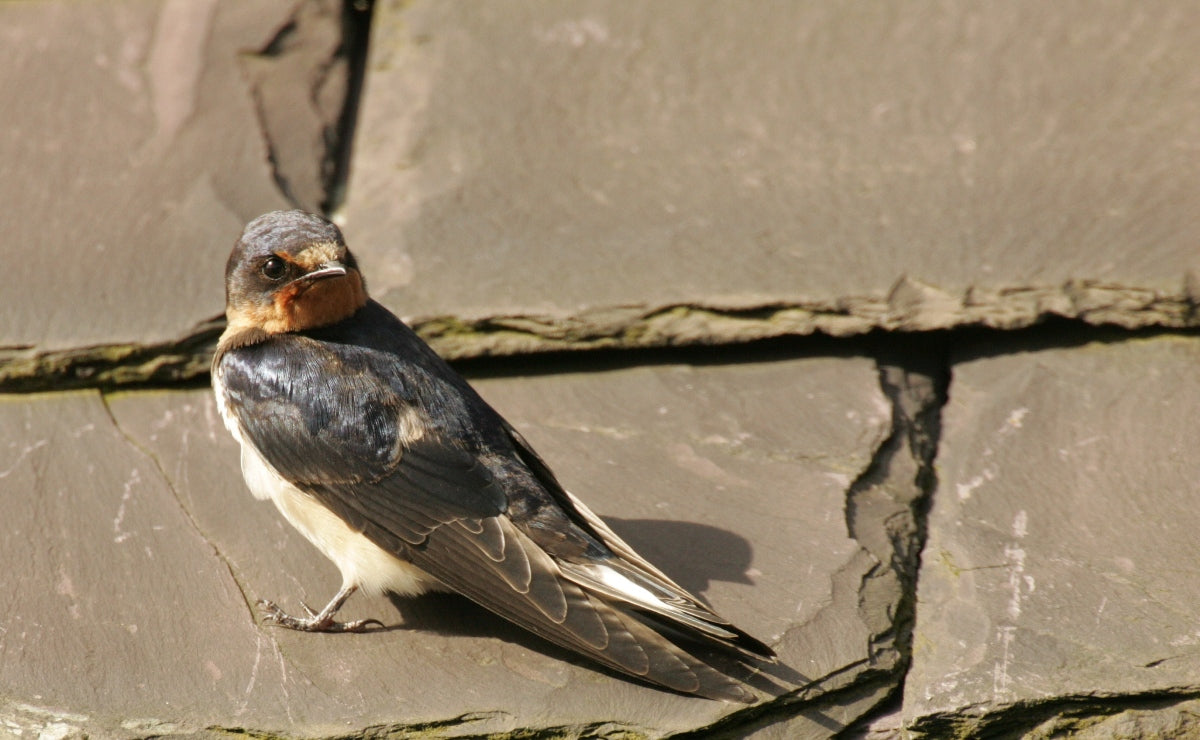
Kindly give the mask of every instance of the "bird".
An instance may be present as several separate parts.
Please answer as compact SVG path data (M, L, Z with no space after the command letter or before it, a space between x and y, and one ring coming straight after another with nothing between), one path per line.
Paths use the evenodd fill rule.
M212 386L223 423L240 445L240 466L247 486L256 499L272 501L284 518L338 566L342 587L323 609L294 617L269 600L257 601L265 623L311 632L360 632L383 626L378 620L336 621L336 613L354 592L415 596L428 591L452 591L549 641L636 680L682 694L749 704L759 700L743 679L777 658L769 646L727 621L641 556L563 485L525 438L407 325L368 295L365 280L337 225L302 210L269 212L249 222L233 248L225 268L226 327L219 339L211 367Z

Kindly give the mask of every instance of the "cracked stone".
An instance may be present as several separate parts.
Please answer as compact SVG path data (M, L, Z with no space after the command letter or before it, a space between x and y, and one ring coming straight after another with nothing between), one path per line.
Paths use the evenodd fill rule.
M270 505L253 500L240 477L236 445L223 428L209 391L120 393L101 398L95 392L10 397L0 404L0 467L6 489L26 491L0 523L0 556L24 566L5 576L18 593L0 636L0 693L8 703L0 718L27 718L17 703L82 717L74 726L102 734L118 722L172 724L181 732L224 727L309 736L345 735L372 726L412 730L436 722L447 735L589 727L652 737L744 720L732 712L772 712L772 723L806 713L848 725L872 706L881 681L899 681L894 659L872 660L873 623L895 606L879 602L863 612L860 584L879 562L846 534L845 489L866 467L891 430L891 411L869 358L772 359L750 365L665 366L476 381L480 391L526 434L567 484L647 556L738 624L776 645L785 667L778 675L807 683L799 694L749 709L657 691L600 671L449 594L405 600L356 596L347 604L345 618L382 618L390 629L359 635L309 635L262 626L247 603L271 597L289 608L326 599L338 586L337 570L290 528Z
M243 223L262 212L287 205L273 182L251 95L238 64L239 54L262 47L291 16L293 3L276 0L118 3L105 5L42 0L0 4L0 96L6 103L0 122L0 161L5 162L5 233L0 256L12 269L0 270L0 293L8 298L0 322L0 347L50 352L101 345L152 345L175 340L223 309L221 267Z
M1193 452L1200 443L1193 410L1195 368L1200 361L1200 342L1191 337L1160 337L1062 348L1031 347L1012 340L972 346L957 354L938 458L939 484L928 519L928 539L922 559L912 665L905 684L904 715L909 727L936 735L950 727L968 730L1012 717L1064 714L1082 700L1102 708L1173 693L1196 697L1200 654L1196 650L1194 565L1200 558L1194 533L1200 525L1192 502L1200 469Z
M541 326L591 326L592 313L621 306L648 317L683 307L692 322L657 325L658 334L591 332L618 346L812 333L853 334L876 329L925 330L967 325L1015 328L1055 315L1120 326L1194 326L1195 239L1200 211L1200 28L1178 4L1021 2L990 5L763 4L752 7L682 2L551 4L513 0L487 4L394 0L378 4L345 227L378 296L403 315L471 323L497 316ZM564 347L553 330L461 335L456 340L463 355Z
M896 688L894 680L888 678L875 682L865 681L849 690L834 694L824 699L805 706L796 716L780 721L771 721L770 717L764 718L760 727L738 727L734 736L742 740L824 740L835 735L872 711Z
M365 14L340 0L307 0L298 4L293 17L257 53L241 55L241 62L253 90L256 107L266 138L277 184L295 206L316 213L328 212L338 196L332 191L342 186L337 180L344 175L342 150L348 146L353 111L347 111L347 101L357 99L356 55L366 51L352 45L356 42L366 44L353 34L366 25L357 16Z
M1200 701L1192 699L1162 708L1144 708L1128 709L1105 716L1058 717L1041 724L1027 733L1029 740L1046 740L1068 736L1082 740L1109 740L1113 738L1136 740L1143 738L1184 738L1200 736Z
M0 398L0 484L5 492L4 516L0 518L0 595L5 605L0 630L0 735L8 726L68 737L78 728L91 735L123 736L122 723L131 718L194 717L210 705L224 706L230 718L248 710L250 689L279 683L279 661L273 645L249 622L247 605L224 563L199 533L154 461L132 444L115 426L99 393L93 392Z
M910 331L969 325L1014 329L1054 315L1127 327L1196 325L1196 265L1189 234L1196 233L1200 82L1191 72L1200 32L1175 4L1111 3L1102 10L1026 0L994 6L764 5L751 9L684 3L571 5L506 0L483 9L464 2L379 3L351 193L341 217L380 300L415 322L447 357L468 357L556 350L712 344L818 332L844 336L880 329ZM171 382L202 377L210 346L202 340L221 308L220 266L245 220L286 202L277 181L305 207L337 204L346 162L331 162L330 146L346 156L353 116L334 120L340 98L355 110L354 33L337 33L331 0L122 4L116 11L42 0L0 4L5 61L0 90L11 105L0 127L0 154L10 175L8 257L22 268L0 273L0 291L13 299L0 324L0 388L10 390ZM163 365L144 360L160 352L173 357Z

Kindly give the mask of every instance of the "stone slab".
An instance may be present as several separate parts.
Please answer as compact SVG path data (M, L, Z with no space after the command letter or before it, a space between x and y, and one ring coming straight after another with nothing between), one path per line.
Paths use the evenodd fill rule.
M1195 619L1199 516L1194 505L1200 462L1194 452L1200 444L1200 432L1194 422L1195 370L1200 359L1200 341L1193 337L1160 337L1041 350L1008 342L979 345L957 356L938 458L938 487L928 519L928 538L922 559L912 665L905 684L904 715L908 724L982 716L1019 707L1129 695L1163 696L1164 691L1195 697L1200 666Z
M182 507L153 459L138 449L116 428L100 395L94 392L0 398L0 488L5 500L0 525L0 599L5 605L0 629L0 735L15 727L42 731L58 723L103 737L162 732L175 721L202 716L212 706L224 707L229 722L246 713L261 714L252 706L255 685L278 683L279 657L272 642L255 628L244 597L225 564Z
M328 599L340 581L335 569L264 503L252 500L241 479L235 444L221 425L209 391L119 393L102 400L94 394L8 398L1 404L0 470L17 512L0 522L4 562L21 562L20 583L4 580L19 594L0 634L0 695L12 704L0 716L29 718L29 707L94 732L122 721L133 727L236 728L310 736L343 734L374 726L412 729L421 722L449 736L528 728L627 729L653 736L706 726L739 708L662 692L601 672L450 595L394 600L356 596L346 606L346 618L380 617L390 629L363 635L307 635L260 625L250 602L274 598L290 609ZM776 645L793 680L811 681L814 700L829 675L843 688L867 667L868 622L887 615L859 615L859 586L875 562L847 534L843 508L846 486L865 467L890 428L890 412L869 359L784 359L745 366L671 366L479 381L480 390L530 438L569 486L639 549L741 626Z
M298 3L287 0L136 0L116 4L37 0L0 4L0 156L4 163L3 198L0 285L6 308L0 315L0 347L52 351L96 345L162 343L184 336L197 324L223 312L222 266L243 224L261 212L288 205L274 184L265 140L239 59L261 49L290 21Z
M940 3L657 3L504 1L492 3L379 1L349 196L341 218L379 297L407 316L501 317L488 351L517 351L599 334L632 345L659 331L658 343L707 333L709 340L818 331L847 335L876 328L929 329L965 324L1018 327L1052 314L1125 325L1190 325L1200 208L1200 32L1188 8L1172 2L950 4ZM671 309L689 314L683 328L655 323Z

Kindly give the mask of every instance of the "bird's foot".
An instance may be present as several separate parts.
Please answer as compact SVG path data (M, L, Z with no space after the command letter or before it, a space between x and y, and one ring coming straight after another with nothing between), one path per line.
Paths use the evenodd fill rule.
M382 628L386 625L375 619L368 619L345 622L338 622L332 617L336 610L327 608L319 613L315 612L305 604L301 603L308 615L304 618L295 617L286 613L276 603L266 600L260 600L257 605L264 611L263 618L265 622L300 631L341 633L346 632L363 632L373 625Z

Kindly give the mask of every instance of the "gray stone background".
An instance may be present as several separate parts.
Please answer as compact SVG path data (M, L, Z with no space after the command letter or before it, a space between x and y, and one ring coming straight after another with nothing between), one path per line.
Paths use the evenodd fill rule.
M275 735L294 737L1159 737L1200 736L1200 560L1195 366L1200 358L1200 21L1184 2L632 2L237 0L25 1L0 3L0 296L0 735L26 738ZM222 323L224 261L243 224L263 211L295 205L336 217L379 299L408 320L528 436L569 487L668 573L775 648L799 680L795 691L747 709L662 692L616 678L452 597L351 600L346 617L379 617L390 629L363 635L305 635L261 625L255 599L322 602L338 587L337 571L245 488L207 386L208 359Z

